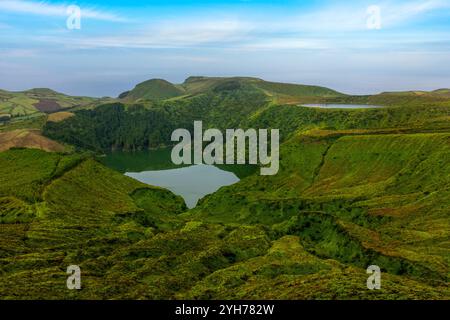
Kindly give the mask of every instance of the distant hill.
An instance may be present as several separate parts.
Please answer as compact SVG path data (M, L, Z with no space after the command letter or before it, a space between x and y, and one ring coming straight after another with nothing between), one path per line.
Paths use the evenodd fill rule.
M24 91L15 92L0 90L0 114L5 114L12 117L25 116L41 112L48 113L77 106L83 106L94 103L101 100L96 98L86 97L79 97L66 95L47 88L37 88Z
M119 98L129 100L135 101L140 99L157 100L162 100L179 96L184 94L184 90L169 82L165 80L161 79L151 79L138 84L135 88L130 91L125 92L119 95Z
M432 91L426 91L420 90L383 92L375 95L348 95L333 97L327 97L321 102L328 103L363 104L398 107L426 107L435 106L445 107L450 106L450 89L439 89Z
M432 91L433 94L442 95L449 97L450 97L450 89L445 88L441 88L443 89L440 89Z
M400 92L387 92L374 95L347 95L331 89L318 86L271 82L257 78L245 77L214 77L190 76L182 84L175 84L159 79L148 80L137 85L133 90L122 93L114 103L106 104L77 113L72 117L58 123L49 121L43 128L44 135L53 139L87 149L104 151L119 149L130 150L151 148L171 144L170 135L173 129L178 127L191 128L194 121L200 119L209 126L220 129L250 127L258 127L263 128L273 126L281 129L282 137L286 137L300 128L326 124L333 128L382 128L388 124L392 127L418 125L434 129L447 127L448 117L446 111L450 104L450 100L445 94L447 89L440 89L433 92L416 91ZM393 110L385 110L361 112L337 112L322 110L305 110L296 106L305 103L332 103L377 105L396 108ZM71 112L78 111L74 107Z
M39 149L49 151L61 152L67 149L62 145L46 137L42 136L38 130L29 130L20 129L16 130L0 133L0 152L13 148L26 148Z
M282 102L296 101L304 97L332 97L345 96L344 94L328 88L318 86L270 82L258 78L246 77L216 77L190 76L183 83L177 85L161 79L152 79L138 84L133 90L125 92L119 95L119 98L129 101L146 100L163 100L183 96L191 96L208 93L217 93L227 91L247 90L252 91L257 90L269 97Z
M252 77L218 77L190 76L182 84L174 84L163 79L152 79L139 83L131 90L123 92L116 99L110 98L103 98L81 97L66 95L47 88L38 88L17 92L13 92L0 89L0 114L3 118L10 117L26 116L36 113L51 113L69 109L73 111L84 109L90 109L104 103L114 102L118 100L126 103L187 99L202 95L234 94L245 95L259 94L267 100L277 104L322 103L350 103L377 104L389 106L423 105L435 102L439 103L447 100L450 96L450 89L443 88L432 91L383 92L375 95L348 95L326 87L310 85L274 82Z
M425 95L430 96L450 94L450 90L448 89L436 89L438 90L428 91L420 90L400 91L389 91L380 93L380 95L394 95L413 96L423 96Z
M257 78L241 77L213 77L195 76L191 76L186 79L181 85L185 90L191 94L195 94L202 93L209 91L220 91L222 86L224 90L228 86L228 90L235 90L241 88L243 84L250 84L256 81L263 81Z

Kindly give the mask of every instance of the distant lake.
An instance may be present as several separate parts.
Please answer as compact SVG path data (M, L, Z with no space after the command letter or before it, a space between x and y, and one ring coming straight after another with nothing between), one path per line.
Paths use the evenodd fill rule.
M351 104L350 104L302 104L299 106L312 107L320 108L335 109L339 108L342 109L354 109L373 108L383 108L382 106L372 105Z
M162 148L154 150L149 150L133 152L112 152L98 159L107 166L137 180L150 185L163 187L178 195L182 196L189 208L194 208L198 201L206 195L217 191L220 187L230 185L237 182L241 179L252 174L257 170L257 166L243 165L194 165L188 166L178 165L174 165L171 160L171 148Z

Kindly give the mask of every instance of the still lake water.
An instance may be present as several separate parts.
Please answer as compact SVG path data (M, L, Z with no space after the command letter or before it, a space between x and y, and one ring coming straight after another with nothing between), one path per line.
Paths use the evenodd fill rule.
M322 108L333 109L356 109L375 108L382 108L382 106L372 105L349 104L348 104L301 104L301 106L310 107Z
M217 166L209 165L174 165L171 160L171 148L161 148L161 149L132 152L116 152L110 153L100 159L105 165L146 184L163 187L178 195L182 196L189 208L194 208L198 201L206 195L217 191L220 187L230 185L237 182L241 179L256 172L257 167L248 165L221 165Z

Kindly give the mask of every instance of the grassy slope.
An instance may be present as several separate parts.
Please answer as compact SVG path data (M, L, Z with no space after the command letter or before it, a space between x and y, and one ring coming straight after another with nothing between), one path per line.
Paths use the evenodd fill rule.
M113 250L119 251L140 240L169 227L175 214L185 210L184 202L166 190L145 185L104 167L87 157L80 155L64 155L24 149L0 153L1 169L0 210L0 226L2 237L0 244L0 272L1 276L0 295L4 298L39 298L70 297L70 292L64 289L66 283L58 281L65 278L64 271L69 264L80 264L85 271L87 284L91 279L96 283L108 280L96 274L103 267L111 268L111 264L103 265L106 253ZM91 288L87 285L86 297L101 297L101 286ZM22 174L17 177L16 170L21 170Z
M319 86L284 83L266 81L261 79L248 77L208 77L199 76L187 78L182 84L176 85L172 85L166 81L164 86L159 83L163 80L154 79L143 83L156 83L152 86L148 86L146 91L146 86L142 86L140 92L140 97L148 93L146 98L163 99L178 97L182 99L188 98L193 96L210 92L218 92L224 90L236 90L244 88L261 92L269 99L278 104L290 104L314 102L335 103L355 103L370 104L388 106L422 106L431 104L449 106L449 89L441 89L429 92L423 91L387 92L369 96L357 96L347 95L328 88ZM167 88L176 93L171 96L166 95ZM160 92L155 92L158 88L158 86L163 88ZM174 88L179 89L178 93Z
M137 149L169 144L170 131L177 126L192 129L193 120L202 119L206 127L213 127L221 129L243 127L272 128L280 128L283 139L287 138L298 130L313 128L342 129L359 129L388 128L398 130L421 131L428 130L432 132L448 130L450 121L450 99L445 95L437 93L387 93L374 96L348 96L329 89L320 87L268 82L259 79L237 77L229 78L190 77L183 84L176 86L161 80L151 80L137 86L140 98L147 94L153 100L138 98L138 104L134 103L132 91L122 100L121 109L104 106L91 110L91 114L76 112L76 116L56 124L52 123L46 126L44 132L48 137L84 148L107 150L112 148ZM298 107L301 102L319 102L381 104L389 107L381 109L338 110ZM139 116L147 122L142 123L134 119L139 110L147 114L154 113L150 118L158 119L156 125L148 117ZM168 99L158 97L167 97L167 85L174 90L183 90L184 94ZM128 127L130 120L136 124L131 131ZM117 122L118 117L123 120Z
M165 80L159 79L152 79L141 83L135 86L135 88L130 91L122 93L119 97L129 101L134 101L142 99L155 100L167 99L179 96L184 94L184 90L176 86Z
M244 87L236 90L228 90L224 88L216 92L211 92L184 99L148 103L130 104L118 103L100 106L92 110L83 110L75 113L75 117L56 123L47 123L44 129L44 134L50 138L65 142L86 149L104 150L117 149L139 149L171 144L170 135L174 129L182 127L192 129L194 120L203 119L205 126L213 126L221 128L229 128L236 127L242 120L247 118L256 110L266 107L269 102L264 94L252 87Z
M4 151L13 148L34 148L43 150L48 151L54 151L61 152L66 150L67 148L60 144L52 140L45 137L40 134L39 130L35 130L17 129L18 130L7 131L0 134L0 151Z
M67 119L73 116L74 116L74 114L70 112L62 111L60 112L53 113L49 115L48 116L47 121L52 122L59 122Z
M225 90L237 90L244 87L259 91L272 99L279 101L289 101L304 97L339 97L345 95L327 88L316 86L282 83L270 82L255 78L247 77L205 77L199 76L197 77L189 77L181 84L175 85L167 81L160 79L153 79L140 83L133 90L122 93L119 97L128 101L151 100L162 100L176 98L185 98L210 92L217 92Z
M41 136L41 131L47 121L60 121L66 119L72 115L70 112L57 112L48 116L45 114L61 110L76 107L85 108L107 100L85 97L75 97L62 94L49 89L40 88L19 92L12 92L0 90L0 150L5 150L15 147L19 148L24 147L37 148L48 151L63 151L64 147L60 144L45 137Z
M61 143L57 142L42 135L42 129L48 121L52 122L69 118L72 113L66 112L58 112L47 116L42 113L34 113L30 115L13 118L5 123L0 123L0 150L3 151L12 148L34 148L49 151L54 151L59 152L73 149L71 146L63 142Z
M202 200L199 207L185 214L190 218L211 221L232 222L268 225L279 235L294 235L302 237L302 243L309 252L322 257L327 257L360 268L373 263L392 274L403 275L415 281L434 282L443 290L448 279L448 259L450 253L446 245L450 237L449 211L450 177L448 162L450 155L450 134L397 134L375 135L368 134L347 136L326 135L322 136L299 135L289 140L282 147L280 174L273 177L254 176L243 180L235 185L223 188Z
M8 241L2 241L2 257L0 264L2 272L3 297L44 298L289 298L449 298L445 284L448 271L448 218L447 206L449 182L446 161L449 151L448 134L375 135L340 135L315 133L308 135L299 135L285 143L282 149L282 165L280 174L274 177L253 176L206 198L198 208L178 217L170 213L183 210L168 193L159 194L150 189L142 189L142 184L106 169L89 159L27 150L13 150L2 154L2 163L30 169L23 182L6 178L1 200L16 210L15 220L9 213L1 227ZM64 290L65 266L76 262L82 266L85 289L78 293ZM365 267L373 262L383 268L383 291L371 292L365 288ZM354 148L365 152L345 152ZM433 170L443 173L437 177Z
M236 264L230 267L215 272L200 282L186 295L181 296L193 299L208 299L212 298L225 299L286 299L411 299L412 297L422 299L438 299L443 297L442 292L437 289L423 283L403 277L387 274L383 274L381 291L369 291L365 285L366 277L365 270L342 264L332 260L323 260L307 252L303 246L301 238L294 236L284 236L273 242L266 254Z
M446 298L449 294L444 285L447 269L445 242L448 237L447 207L441 204L449 197L444 192L449 183L444 160L449 153L448 134L382 135L334 135L317 131L308 135L298 135L285 143L282 149L282 165L280 174L274 177L253 176L206 198L199 208L182 215L173 214L183 211L182 202L166 191L149 187L105 168L94 161L79 155L63 155L33 150L11 150L0 154L2 164L0 197L2 220L0 226L2 233L0 266L2 282L0 293L3 298L237 298L365 298L370 299L393 298ZM382 291L370 292L365 286L365 266L371 263L379 264L385 272ZM65 289L65 268L71 264L79 264L83 271L83 290L77 293ZM10 178L14 167L27 170L20 180ZM344 152L354 147L364 148L365 154ZM420 193L414 183L406 187L402 179L420 184ZM366 172L380 173L367 182ZM443 173L439 178L428 170L437 170ZM426 151L431 155L425 159L417 159ZM333 182L326 185L330 192L324 192L324 180ZM416 160L421 164L421 174L416 171ZM364 156L364 166L358 166L360 156ZM344 189L351 195L332 191ZM342 188L339 183L351 177ZM421 204L411 209L411 203Z
M65 109L80 105L87 105L93 103L98 99L86 97L75 97L59 93L49 89L32 89L26 91L18 92L0 91L0 114L8 114L14 117L26 116L40 112L40 108L46 109L46 105L50 104L52 108L61 109Z
M0 154L1 168L26 168L18 180L9 169L0 170L4 185L0 189L1 227L0 296L8 298L261 298L354 299L449 298L448 280L449 202L449 101L446 92L428 93L389 93L368 97L345 96L321 89L263 83L253 78L191 78L179 87L191 93L153 104L149 108L160 108L172 116L171 121L185 125L200 117L209 125L220 127L274 127L282 129L281 165L279 174L272 177L251 176L204 199L197 208L181 215L172 214L182 211L181 202L165 191L144 186L79 156L64 156L25 150L13 150ZM372 110L324 110L294 106L280 106L273 102L306 102L312 99L316 102L352 102L388 105L392 108ZM70 264L80 264L83 271L83 290L74 293L65 289L65 268ZM382 291L368 291L365 285L367 265L375 263L382 267ZM77 115L60 123L74 123Z

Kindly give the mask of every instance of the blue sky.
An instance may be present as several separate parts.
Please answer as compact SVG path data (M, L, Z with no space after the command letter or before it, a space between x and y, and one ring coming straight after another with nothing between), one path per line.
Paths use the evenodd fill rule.
M396 90L430 90L450 86L450 0L432 0L310 1L288 0L276 1L254 0L228 1L131 1L103 0L63 1L0 0L0 88L11 90L22 90L34 87L47 87L70 94L98 96L116 96L141 81L151 78L163 78L176 83L181 82L189 75L228 76L238 75L259 77L267 80L322 85L348 93L365 94ZM81 10L81 29L67 29L67 8L76 4Z

